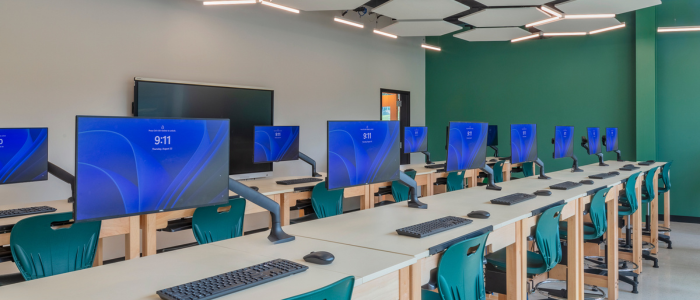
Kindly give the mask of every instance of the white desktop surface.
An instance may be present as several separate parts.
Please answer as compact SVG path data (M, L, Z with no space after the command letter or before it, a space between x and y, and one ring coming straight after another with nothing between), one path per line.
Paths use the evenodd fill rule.
M636 162L625 161L621 162L615 161L606 161L604 162L610 166L599 166L598 163L578 167L585 171L581 172L572 172L568 169L555 172L548 175L553 178L576 182L586 179L594 180L594 185L589 185L592 187L596 187L605 185L609 187L619 184L623 179L627 179L631 175L640 172L646 172L653 168L663 166L666 162L657 162L649 166L640 165ZM604 179L591 179L587 176L603 173L613 172L614 171L619 172L619 175ZM618 170L628 163L640 168L630 171L626 171Z
M415 175L423 175L427 174L436 173L438 169L433 169L424 167L429 164L424 163L419 163L403 165L400 166L400 171L404 171L408 169L412 169L416 171L418 173ZM439 164L443 164L446 162L444 161L435 161L432 165Z
M312 178L312 175L304 176L295 176L273 177L269 177L252 180L244 180L238 181L247 186L255 186L259 188L258 192L266 196L294 192L294 188L301 187L314 186L321 182L326 179L327 173L319 173L323 177L315 177L322 180L322 181L313 182L291 185L283 185L275 183L278 181L307 178Z

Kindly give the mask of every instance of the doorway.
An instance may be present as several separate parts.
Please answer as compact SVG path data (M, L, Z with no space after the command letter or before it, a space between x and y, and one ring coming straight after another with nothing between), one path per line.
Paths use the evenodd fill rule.
M404 154L403 148L404 134L404 127L410 127L410 92L406 91L393 90L389 89L380 89L380 120L393 121L399 121L400 125L400 142L401 146L400 163L403 165L410 163L410 154Z

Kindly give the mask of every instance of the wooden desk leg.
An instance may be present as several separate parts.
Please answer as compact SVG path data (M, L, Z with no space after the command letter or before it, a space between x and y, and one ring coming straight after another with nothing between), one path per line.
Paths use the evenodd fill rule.
M633 257L633 262L638 265L638 269L634 272L641 275L643 267L642 250L642 217L643 213L641 197L641 183L636 190L638 202L638 207L636 212L631 216L632 230Z
M515 243L506 247L506 252L507 256L506 259L507 267L506 271L507 281L507 294L505 298L509 300L518 300L527 299L527 287L526 283L527 275L527 237L529 234L529 228L525 228L524 223L524 219L515 223Z
M584 295L583 270L583 214L583 198L575 199L575 213L567 220L567 252L568 256L567 265L567 283L568 299L575 299L582 300Z
M97 246L93 264L93 267L102 266L103 264L103 238L99 238Z
M425 196L430 196L434 195L434 184L436 180L436 174L438 173L431 173L429 179L427 183L427 195Z
M617 300L619 296L619 285L618 281L619 267L618 259L619 255L618 244L619 233L618 228L618 197L619 189L623 185L619 185L615 188L611 189L610 193L614 194L614 200L607 202L607 228L606 235L608 243L607 244L607 255L609 263L608 266L608 300Z
M272 196L274 201L280 203L280 219L281 226L285 226L290 225L291 214L290 207L289 198L291 198L284 194L276 194Z
M510 181L511 179L511 170L512 168L510 163L506 162L503 167L503 180L506 181Z
M374 207L374 198L371 187L370 185L365 185L364 188L364 196L360 196L360 209L362 210L369 209Z
M156 214L148 214L146 215L141 215L142 243L141 242L143 256L155 255L157 250L156 235Z
M659 216L658 211L660 198L658 195L658 177L661 169L657 169L657 170L653 177L653 195L655 195L654 200L650 204L650 220L646 220L650 223L650 241L654 247L650 252L655 255L658 253L659 245L659 234L658 230L659 224L658 218Z
M125 235L125 259L128 260L140 257L140 239L139 216L128 217L129 227L129 233Z
M399 270L399 300L421 300L421 269L422 259L416 263L412 265Z
M670 190L663 194L664 200L664 225L665 227L670 229L671 227L671 223L670 218L671 214L670 213L671 209L670 204ZM669 236L672 234L669 232L665 234Z

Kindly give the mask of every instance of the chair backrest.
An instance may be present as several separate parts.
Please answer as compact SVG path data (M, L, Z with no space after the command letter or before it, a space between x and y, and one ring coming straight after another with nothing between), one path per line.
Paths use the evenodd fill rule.
M654 188L653 183L656 176L656 173L659 167L654 167L648 171L645 177L645 183L642 188L644 188L647 193L649 196L649 201L653 201L656 197L656 193L654 192Z
M533 172L534 167L534 163L532 162L526 162L522 164L523 173L524 177L529 177L534 175L534 170Z
M629 213L631 214L635 213L639 206L638 201L636 190L636 184L638 179L641 174L641 171L630 176L627 181L625 189L625 194L631 209Z
M495 163L493 169L494 183L498 183L503 182L503 170L505 163L505 161L499 161Z
M237 237L243 235L243 227L246 203L244 198L229 199L227 204L197 208L194 213L192 219L192 231L197 241L200 245ZM230 210L219 212L219 209L230 206Z
M545 273L555 267L562 260L562 254L560 237L559 232L559 222L561 211L566 204L562 204L548 209L541 214L536 226L536 235L535 240L546 267Z
M673 161L670 161L663 166L662 173L662 179L665 189L670 190L671 186L670 175L671 164L672 166Z
M402 202L408 200L409 196L409 188L398 181L393 181L391 187L392 191L392 195L396 203L397 202ZM405 171L404 173L413 179L414 179L417 173L414 169L413 171Z
M52 228L51 224L55 222L63 222L71 220L73 216L72 212L42 215L31 217L21 220L13 227L10 239L11 252L17 266L25 280L31 280L89 268L93 265L100 233L101 221L71 224L69 228Z
M464 179L466 171L461 171L463 172L451 172L448 174L447 181L447 191L449 192L464 189Z
M489 232L482 235L460 242L449 247L445 252L440 260L437 277L439 291L443 300L479 300L484 299L485 295L483 262L485 245Z
M590 217L596 232L595 239L599 238L604 235L607 229L606 201L606 198L609 192L612 187L609 187L598 191L593 197L590 204L589 215Z
M312 190L311 202L318 219L343 214L343 199L344 189L329 191L326 188L326 182L320 182Z
M354 286L354 277L350 276L324 287L307 293L284 299L285 300L349 300L352 298L352 294Z

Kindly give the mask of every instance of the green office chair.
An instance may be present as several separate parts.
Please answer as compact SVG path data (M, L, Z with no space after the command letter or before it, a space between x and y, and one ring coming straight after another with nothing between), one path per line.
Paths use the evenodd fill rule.
M230 198L227 204L197 208L194 213L192 219L192 231L199 245L210 243L242 236L246 202L245 198ZM218 212L219 208L230 206L230 210L222 212Z
M326 182L321 182L315 185L312 191L311 201L314 212L305 216L291 220L290 223L293 224L339 215L343 213L343 207L344 189L329 191L326 188Z
M656 198L653 189L653 178L658 166L648 171L644 179L641 190L642 190L642 194L641 201L642 205L647 205L647 213L650 209L650 203ZM644 241L642 247L642 257L646 260L654 261L653 268L659 268L658 259L651 254L651 250L655 247L653 244ZM629 216L635 212L633 212L626 215L628 218L627 222L628 222L626 238L621 242L620 249L623 251L630 252L632 251L630 231L631 233L631 224L629 224L630 220ZM629 194L626 193L620 197L621 208L630 206ZM646 229L650 231L650 215L646 214L647 225ZM636 213L637 201L635 192L634 196L635 200L634 209Z
M438 289L438 293L425 289L421 291L421 299L426 300L481 300L485 298L484 275L483 262L485 245L489 232L479 236L460 242L449 247L444 253L439 263L436 279Z
M386 205L405 201L409 199L409 188L398 181L393 181L390 187L391 194L395 201L381 201L375 204L375 207ZM403 172L410 177L415 180L416 175L418 171L412 170L407 170ZM374 196L382 196L376 194Z
M292 297L284 299L282 300L349 300L351 299L354 286L354 276L350 276L327 286L314 291Z
M447 188L447 192L450 192L460 190L465 188L464 183L466 170L461 172L452 172L448 174L447 181L446 180Z
M101 225L100 221L73 224L68 228L52 228L51 224L57 222L66 222L71 220L73 216L72 212L41 215L27 218L20 221L13 227L10 242L13 259L25 280L32 280L88 268L93 265L100 233Z
M670 176L670 171L673 160L665 164L662 169L661 174L661 181L659 181L658 196L663 196L664 201L668 201L667 193L670 192L671 187ZM673 249L671 240L670 235L664 234L672 232L670 227L659 226L659 240L664 242L668 245L666 249ZM670 212L664 212L664 218L670 218ZM660 201L663 198L659 198ZM658 204L661 206L661 203Z
M505 161L499 161L494 164L493 168L494 183L500 183L504 181L503 176L503 170L505 163ZM486 178L484 183L488 183L488 178Z

